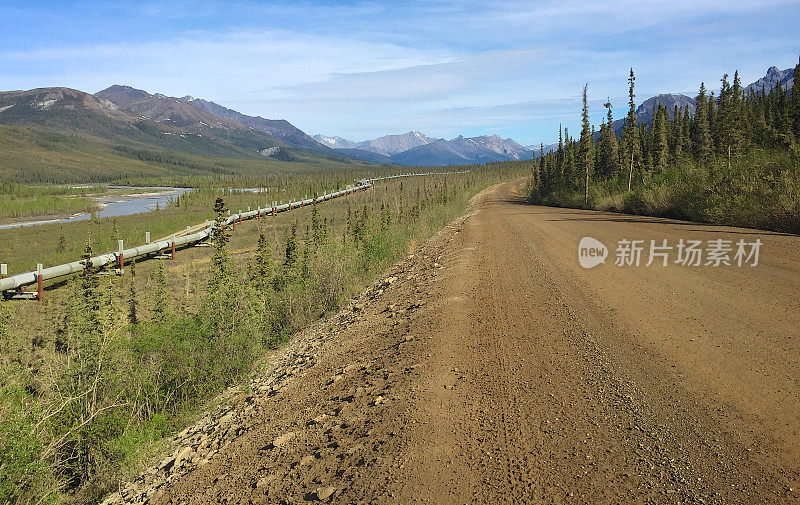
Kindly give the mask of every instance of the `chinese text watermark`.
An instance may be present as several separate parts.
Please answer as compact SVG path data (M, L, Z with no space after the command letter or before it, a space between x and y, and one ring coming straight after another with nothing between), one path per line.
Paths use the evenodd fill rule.
M721 238L710 240L681 240L670 242L666 239L654 240L637 240L621 239L616 242L614 265L620 267L657 265L665 267L671 264L686 267L713 266L754 267L758 265L760 250L762 243L760 239L751 242L741 239L737 241ZM579 243L578 250L579 262L583 268L592 268L604 262L609 255L609 249L600 241L591 237L583 237Z

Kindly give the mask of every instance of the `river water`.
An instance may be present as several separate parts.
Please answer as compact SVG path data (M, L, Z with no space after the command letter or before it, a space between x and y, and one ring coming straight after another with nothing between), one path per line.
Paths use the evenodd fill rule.
M164 208L170 200L192 190L192 188L160 187L147 187L135 188L123 186L109 186L109 189L136 189L148 193L136 194L104 196L94 198L104 206L93 214L98 218L121 216L146 212L156 209L157 207ZM91 219L93 213L85 213L67 218L57 219L46 219L25 221L10 224L0 225L0 229L4 229L31 226L50 223L66 223Z

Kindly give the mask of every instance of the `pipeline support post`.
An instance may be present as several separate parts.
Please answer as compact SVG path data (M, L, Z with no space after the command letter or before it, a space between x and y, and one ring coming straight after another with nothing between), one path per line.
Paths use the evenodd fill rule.
M150 244L150 233L148 230L145 234L145 244L148 245Z
M175 258L175 254L176 248L175 239L176 239L175 235L172 235L171 246L171 259L174 260Z
M118 241L118 261L119 271L120 275L124 274L124 253L123 240L121 239L119 240Z
M3 263L4 264L0 264L0 278L6 278L7 276L7 264Z
M43 299L43 264L37 264L37 282L38 286L37 295L37 300L41 302Z

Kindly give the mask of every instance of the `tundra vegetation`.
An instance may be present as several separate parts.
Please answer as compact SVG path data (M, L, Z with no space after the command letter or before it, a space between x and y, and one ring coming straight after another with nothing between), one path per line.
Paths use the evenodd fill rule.
M307 324L336 309L391 264L463 211L472 195L495 181L524 176L524 171L475 166L470 173L401 179L379 183L372 189L342 199L238 225L236 231L220 226L214 234L213 249L193 247L179 252L176 260L153 260L127 266L124 276L102 275L90 268L57 288L51 284L42 303L0 300L0 503L95 502L157 454L165 437L189 423L217 394L247 377L256 362ZM204 188L172 207L148 217L151 231L162 231L201 216L222 223L227 211L265 197L246 193L225 194ZM40 237L52 251L52 259L64 258L79 248L84 259L113 245L113 239L128 234L142 237L133 220L105 220L64 229L64 237ZM289 184L296 194L322 192L302 176ZM27 260L17 259L15 265L26 265Z
M584 88L581 133L577 140L560 127L558 148L530 162L531 173L529 189L532 202L547 205L588 208L800 233L800 93L788 92L780 86L745 93L736 71L731 82L727 74L722 77L719 97L709 94L704 83L700 85L695 113L691 115L688 108L669 110L661 104L654 111L652 125L637 122L634 87L635 77L632 69L629 78L629 107L621 131L614 132L611 104L607 103L607 115L597 134L589 128L588 89ZM800 63L795 67L793 90L800 86Z

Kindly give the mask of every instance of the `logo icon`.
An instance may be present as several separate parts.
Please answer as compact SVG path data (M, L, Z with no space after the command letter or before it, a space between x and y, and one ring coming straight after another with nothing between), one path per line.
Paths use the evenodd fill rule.
M578 257L580 265L586 269L592 268L604 262L608 255L608 249L603 243L596 239L591 237L583 237L580 241L578 247Z

